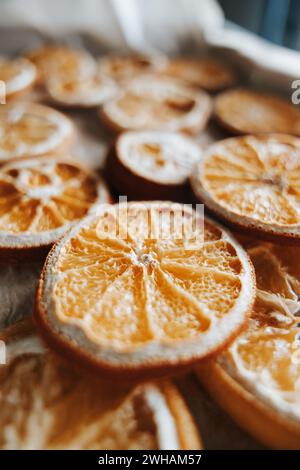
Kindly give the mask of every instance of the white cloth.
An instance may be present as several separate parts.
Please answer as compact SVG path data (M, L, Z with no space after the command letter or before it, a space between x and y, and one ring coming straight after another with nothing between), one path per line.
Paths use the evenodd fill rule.
M300 77L300 54L267 42L246 31L230 29L226 26L223 13L216 0L51 0L1 0L0 5L0 27L23 27L42 33L41 37L55 37L60 34L68 37L79 46L83 38L76 32L84 32L109 49L120 49L126 47L136 50L145 50L158 49L171 54L187 50L196 52L206 46L227 51L227 55L242 66L252 70L265 81L273 85L283 87L286 91L290 91L292 81ZM17 46L17 39L14 35L8 36L6 44L2 42L2 34L0 48Z

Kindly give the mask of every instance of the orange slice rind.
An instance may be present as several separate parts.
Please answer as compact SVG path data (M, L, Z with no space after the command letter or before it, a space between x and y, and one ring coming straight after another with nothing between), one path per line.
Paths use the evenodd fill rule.
M144 76L132 81L113 99L106 102L100 112L100 116L108 126L117 131L124 130L142 130L146 129L172 131L181 131L193 134L202 130L206 125L211 113L211 102L209 96L203 91L197 91L193 90L181 81L172 78L153 76Z
M124 449L158 450L201 449L201 444L199 436L190 414L177 388L169 382L150 382L134 386L123 383L106 382L99 378L88 375L83 371L76 369L69 363L63 362L45 347L36 334L31 322L26 320L0 333L0 339L6 342L6 365L0 365L0 449L46 450L63 449L115 450Z
M45 246L51 245L68 229L76 222L90 213L100 203L109 203L109 196L103 181L93 173L71 160L46 157L42 159L36 158L13 162L2 166L0 170L0 249L9 249L14 250Z
M74 135L74 127L70 119L69 119L61 113L49 107L33 103L18 102L10 104L7 104L0 107L0 163L13 159L31 156L41 155L52 152L58 152L69 146L73 139Z
M240 229L249 231L263 237L271 238L278 241L292 241L299 242L300 236L300 227L298 177L300 166L300 140L292 136L277 134L262 136L248 136L228 139L218 142L207 149L191 178L192 188L197 197L213 212L220 218Z
M300 363L299 320L300 304L299 249L295 247L281 247L269 244L255 243L248 248L248 252L254 265L257 279L257 296L248 328L235 340L228 350L220 355L215 362L199 368L200 379L220 404L249 432L257 439L272 447L281 448L300 448L300 414L299 383Z
M46 340L58 349L97 370L108 373L139 375L165 374L179 367L197 362L223 348L225 344L233 338L244 325L255 295L253 272L246 254L231 236L213 223L206 220L203 230L203 220L191 209L180 204L154 202L121 204L104 208L96 218L92 217L80 224L55 246L48 256L40 282L37 295L35 317Z

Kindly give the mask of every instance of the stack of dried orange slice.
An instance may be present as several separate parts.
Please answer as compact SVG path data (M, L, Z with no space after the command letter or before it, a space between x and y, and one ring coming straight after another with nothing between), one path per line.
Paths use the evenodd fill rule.
M47 46L47 45L28 52L26 56L37 68L40 82L45 83L49 78L54 79L54 78L58 79L64 77L68 77L68 79L77 77L77 79L81 78L83 79L89 76L94 70L96 65L91 55L85 50L71 48L64 46Z

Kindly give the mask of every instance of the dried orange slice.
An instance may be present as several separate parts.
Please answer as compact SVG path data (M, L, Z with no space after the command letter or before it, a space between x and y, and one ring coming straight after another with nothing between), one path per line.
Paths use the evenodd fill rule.
M195 193L216 215L243 230L250 230L262 236L279 240L291 240L300 241L300 215L299 211L300 197L299 187L300 177L300 139L285 135L278 134L265 136L248 136L223 140L209 147L192 176L192 186Z
M171 78L160 78L156 76L151 77L147 76L135 80L117 96L104 104L100 114L105 123L114 130L149 129L172 131L181 131L189 133L196 133L201 131L205 126L210 116L211 110L211 102L209 97L205 92L199 91L194 91L183 84L183 83Z
M245 323L255 295L253 272L246 254L232 237L212 222L205 220L194 211L181 204L167 202L135 203L111 205L102 210L97 217L92 217L76 227L54 247L47 259L38 289L35 316L41 331L46 340L58 350L102 373L138 376L150 376L169 373L174 369L196 362L219 350L234 337Z
M300 136L300 111L296 106L286 100L279 97L246 89L235 89L223 93L216 98L215 103L215 114L220 124L231 132L240 134L273 133L284 133Z
M204 89L210 92L215 92L234 85L237 79L235 72L227 65L215 59L204 57L206 58L192 59L177 58L170 61L164 72L168 75L184 80L196 86Z
M66 107L79 107L86 108L99 106L109 99L110 99L117 93L117 89L113 82L96 74L84 79L69 79L65 77L62 79L55 79L47 81L46 88L50 98L53 101L57 104Z
M11 59L0 57L0 80L5 83L5 94L8 99L16 96L30 89L36 80L37 74L35 66L30 62L23 58Z
M41 155L54 151L57 152L64 150L69 147L74 137L74 127L70 119L53 109L45 106L33 103L17 102L0 106L0 164L13 158Z
M148 200L155 198L181 201L187 198L187 182L194 165L201 157L201 149L195 142L177 133L154 131L128 131L119 136L107 162L107 172L113 185L119 194L126 195L131 198Z
M94 174L71 160L62 160L55 158L46 157L42 159L36 158L13 162L2 166L0 170L0 250L8 251L23 250L51 245L73 224L93 210L99 202L107 203L110 198L103 182Z
M19 324L1 333L0 338L5 341L7 352L7 365L0 365L0 449L81 449L126 450L133 449L150 450L201 449L201 444L199 436L190 414L181 396L174 385L169 382L146 383L136 386L107 382L88 375L69 364L61 361L45 348L28 321Z
M61 46L44 46L29 52L25 55L30 61L34 63L38 70L39 74L39 80L42 82L51 79L62 79L68 77L69 81L71 78L82 79L89 77L96 70L96 63L90 54L86 51L78 49Z
M299 319L300 305L300 252L298 247L283 247L260 243L249 247L248 252L254 265L257 279L257 295L249 326L246 331L239 336L226 352L222 353L215 362L200 369L201 380L216 399L235 420L257 439L272 447L281 448L300 448L300 406L299 387L300 365Z
M137 76L158 71L164 67L168 60L161 54L152 55L142 54L134 54L132 55L126 56L109 55L105 56L99 60L99 72L118 83L122 84L127 81L137 77Z

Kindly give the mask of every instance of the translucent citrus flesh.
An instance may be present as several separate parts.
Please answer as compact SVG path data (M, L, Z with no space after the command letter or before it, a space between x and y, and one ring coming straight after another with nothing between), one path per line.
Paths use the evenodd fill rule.
M13 156L17 156L20 154L25 154L30 155L32 149L40 144L45 144L53 138L59 129L58 124L45 116L31 112L19 112L16 108L16 112L12 109L7 112L4 108L0 115L0 142L1 148Z
M147 396L147 386L133 389L125 385L112 386L112 384L98 381L77 372L48 353L43 354L31 353L16 358L6 367L0 370L0 449L145 449L160 449L160 427L156 420L156 412L149 404Z
M204 188L217 203L229 211L242 216L246 216L270 225L274 224L289 226L300 223L300 146L297 140L292 138L288 141L281 137L260 140L259 137L244 137L236 139L230 139L216 146L204 163L203 172L200 177Z
M285 402L292 405L300 406L299 391L300 361L300 343L298 339L300 332L298 325L300 308L299 269L300 250L296 248L285 248L261 244L247 249L255 268L257 281L257 298L248 328L219 359L223 364L225 360L233 374L241 380L246 380L247 384L254 388L258 386L271 397L278 397ZM291 259L291 268L288 264Z
M92 224L81 228L79 232L64 244L53 270L57 278L54 287L54 303L55 315L63 321L72 323L74 319L82 325L94 342L108 345L121 350L128 350L156 340L167 342L196 337L210 328L213 320L225 316L233 306L241 291L241 264L234 247L227 241L223 239L220 231L210 224L205 224L204 237L200 226L192 233L187 223L192 219L189 213L184 213L185 229L183 236L179 235L176 215L170 216L169 210L149 209L143 211L132 203L126 212L117 213L115 208ZM126 232L126 217L129 228Z
M224 122L239 130L240 132L249 133L277 132L282 133L293 134L299 124L300 114L291 103L275 97L262 95L246 90L236 90L227 92L220 96L217 101L216 108L217 114Z
M54 160L37 160L35 165L12 166L4 167L0 171L0 231L8 233L36 233L58 228L69 222L82 218L97 198L97 182L84 171L70 163L60 163Z

